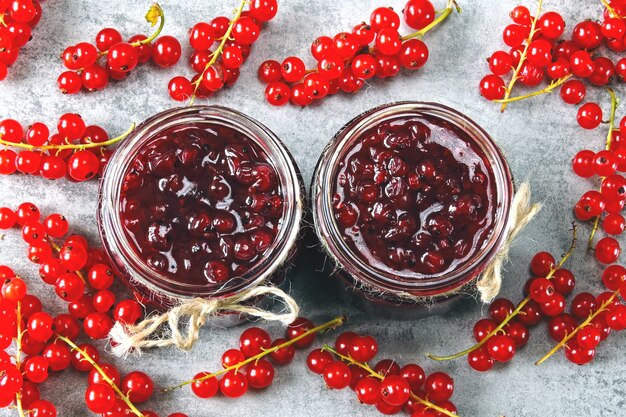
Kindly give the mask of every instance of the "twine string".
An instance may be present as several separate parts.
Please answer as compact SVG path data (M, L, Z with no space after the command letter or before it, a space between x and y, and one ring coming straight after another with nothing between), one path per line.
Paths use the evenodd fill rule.
M499 294L503 280L502 271L504 263L507 261L511 245L516 237L530 222L541 209L541 204L537 203L531 205L531 192L529 182L523 182L519 188L513 199L509 220L511 226L508 232L505 242L494 258L483 272L476 284L482 303L489 303Z
M146 318L136 325L125 325L119 322L114 325L109 335L112 354L122 357L132 353L140 354L143 349L159 347L175 346L184 351L191 349L198 339L201 328L206 324L207 318L226 312L254 317L269 321L278 321L286 325L292 323L298 316L299 308L295 300L281 289L274 287L261 285L227 298L217 299L194 298L179 305L162 314L156 314ZM278 300L282 303L284 308L282 312L276 313L245 303L259 297L270 297ZM181 320L187 318L184 331L181 332Z

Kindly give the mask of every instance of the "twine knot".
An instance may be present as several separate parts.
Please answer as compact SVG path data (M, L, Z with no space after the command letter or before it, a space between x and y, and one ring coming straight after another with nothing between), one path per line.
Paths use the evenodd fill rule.
M541 204L537 203L531 204L530 200L531 196L531 190L528 182L523 182L519 188L513 199L509 217L510 226L505 242L494 258L484 271L481 277L476 284L482 303L490 303L497 296L500 291L502 283L502 271L503 265L508 259L511 244L515 238L521 231L534 217L541 209Z
M200 330L205 325L208 318L226 312L260 318L267 321L278 321L286 325L292 323L298 316L299 308L295 300L279 288L267 286L258 286L230 297L221 299L214 299L194 298L179 305L162 314L156 314L148 317L136 325L126 325L119 322L115 323L109 335L112 347L112 353L117 356L125 356L132 352L139 354L146 348L174 346L185 351L191 349L198 339ZM245 303L259 297L271 297L281 301L284 307L284 313L275 313ZM183 318L187 318L186 328L183 333L180 329Z

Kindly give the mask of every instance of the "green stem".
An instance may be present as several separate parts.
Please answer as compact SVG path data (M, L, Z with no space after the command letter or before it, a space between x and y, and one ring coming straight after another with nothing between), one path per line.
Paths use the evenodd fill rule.
M323 349L333 354L349 364L357 366L365 370L372 377L379 380L383 380L385 377L385 375L379 373L372 369L368 364L357 361L348 356L343 355L328 345L324 345ZM416 395L415 393L411 392L411 398L427 407L445 415L451 417L458 417L458 415L454 414L443 408L438 406L431 402Z
M507 324L520 313L523 308L530 302L531 298L528 296L518 304L517 308L512 313L506 317L502 323L501 323L483 339L473 346L465 350L449 356L437 356L430 354L425 355L429 358L436 361L444 361L453 360L466 355L480 348L484 345L495 335L502 331ZM571 245L567 253L563 256L558 264L546 275L545 279L551 279L555 272L560 269L571 255L576 247L577 235L577 226L573 225L573 235Z
M506 89L501 108L501 112L504 112L508 104L507 100L508 100L512 92L514 86L518 79L518 75L522 68L524 63L525 63L528 51L532 39L537 31L536 26L538 20L542 9L543 0L539 0L537 10L535 15L532 19L532 21L528 38L525 43L525 46L520 57L520 60L517 66L514 70L512 77L507 88Z
M608 10L611 17L619 17L614 8L605 0L601 0L602 3L606 8Z
M23 330L21 325L22 321L21 312L21 303L19 300L17 303L17 334L16 343L15 364L17 369L21 371L21 354L22 344ZM24 417L24 413L23 406L21 398L21 393L18 391L16 394L16 400L15 398L16 406L17 410L20 417Z
M70 149L82 150L90 148L98 148L112 145L126 138L135 128L134 122L129 129L121 135L117 137L104 142L98 143L74 144L57 145L35 146L25 143L14 143L6 141L0 138L0 145L2 145L34 151L41 151L56 150L58 151Z
M309 330L298 336L283 343L262 351L262 352L243 361L225 368L217 372L206 375L200 378L187 381L175 386L162 390L162 392L170 392L182 388L195 382L201 381L218 376L231 371L237 371L242 367L250 363L255 362L268 355L278 350L291 345L313 334L327 330L336 328L340 326L345 322L346 318L342 316L334 319L326 323Z
M534 365L540 365L553 355L555 353L566 345L569 341L575 337L580 330L588 325L600 314L608 309L608 308L619 294L619 288L607 300L583 322L575 329L569 334L564 337L565 338L539 360Z
M122 392L115 382L111 380L104 370L83 350L72 341L66 337L57 334L57 339L61 340L67 344L73 350L80 353L84 360L90 363L94 368L100 375L105 382L113 389L122 401L128 406L132 413L138 417L144 417L144 415L139 411L126 394Z
M429 31L437 26L442 22L452 13L455 8L458 13L461 13L461 9L455 0L448 0L447 5L440 16L438 16L435 20L425 27L418 31L405 36L401 37L401 40L404 41L414 38L421 38Z
M607 90L611 98L611 107L609 121L609 128L607 136L605 143L605 149L610 150L615 129L615 118L617 106L619 105L619 101L616 96L614 90L608 87L607 86ZM589 237L588 244L588 248L591 249L593 248L594 238L596 233L599 228L600 221L601 219L601 215L597 215L595 219L593 227Z
M222 38L220 43L217 49L213 52L211 60L207 63L204 69L198 78L194 83L194 90L189 100L188 105L189 106L193 105L195 98L201 82L205 73L209 68L215 64L221 55L225 45L229 39L235 24L241 15L246 4L247 4L248 0L242 0L234 15L233 19L230 21L229 26L226 32Z
M574 74L570 74L557 80L551 82L546 88L523 95L508 98L504 99L493 100L494 102L499 103L507 103L524 100L525 99L549 93L553 90L561 85L571 78Z

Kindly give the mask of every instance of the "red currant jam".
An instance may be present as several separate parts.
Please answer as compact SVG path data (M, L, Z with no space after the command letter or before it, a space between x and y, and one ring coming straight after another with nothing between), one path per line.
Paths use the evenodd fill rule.
M102 177L98 213L99 229L104 248L118 272L141 299L159 307L170 307L188 299L198 297L210 299L228 297L262 284L277 285L284 280L286 267L296 252L304 205L302 199L303 187L298 168L283 143L262 124L236 111L217 106L195 106L164 111L143 122L116 150Z
M207 283L219 285L233 277L240 277L262 258L275 239L283 209L283 200L276 170L268 161L268 157L260 147L247 137L229 127L216 125L174 127L164 131L143 146L126 174L121 195L121 215L125 229L136 250L151 268L179 282L200 285Z
M457 267L468 259L477 248L482 248L491 232L495 213L494 193L495 187L490 162L465 131L447 122L431 116L413 116L389 120L367 130L356 140L340 162L333 190L335 218L350 248L372 266L393 271L406 271L427 276L444 273Z
M486 132L470 119L455 110L435 103L401 102L381 106L356 117L340 130L327 147L318 162L311 187L313 224L324 249L335 262L338 282L352 291L341 291L359 306L376 314L393 318L412 319L447 311L460 299L457 294L471 292L473 283L497 253L506 239L513 188L511 174L503 154Z

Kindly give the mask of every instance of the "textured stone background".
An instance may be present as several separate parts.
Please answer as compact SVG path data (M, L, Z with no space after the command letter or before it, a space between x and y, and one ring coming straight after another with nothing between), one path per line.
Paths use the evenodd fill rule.
M268 58L281 59L290 54L303 56L313 38L351 28L378 5L404 6L402 0L380 1L282 0L278 17L264 31L235 88L223 92L210 101L242 110L269 126L290 147L308 182L322 147L343 124L357 114L376 105L399 100L437 101L460 109L485 127L505 150L517 180L530 179L535 199L544 203L546 208L518 239L512 250L502 294L518 300L532 254L542 249L560 255L568 244L572 204L591 185L574 177L567 164L574 153L583 147L600 148L606 131L584 132L575 125L575 108L564 106L556 94L513 105L505 114L478 96L476 85L488 68L483 59L501 46L500 36L509 11L518 1L459 0L464 10L427 37L431 59L424 69L415 74L404 73L390 81L375 81L356 96L339 95L310 108L272 108L263 102L263 88L255 77L259 63ZM452 373L457 384L454 399L462 415L467 417L582 416L623 416L625 392L624 334L610 337L600 348L596 362L582 369L572 365L560 353L539 368L532 363L552 347L543 324L533 331L530 344L509 364L484 375L473 372L463 360L440 364L424 359L424 352L451 353L471 344L471 325L484 314L485 308L473 303L445 317L435 317L417 322L394 323L363 315L341 303L329 287L319 263L304 261L291 275L293 291L307 315L319 322L337 314L350 315L349 329L367 332L378 338L382 354L403 362L417 361L429 371L442 370ZM13 117L27 124L40 120L53 125L63 112L80 112L87 122L101 124L112 133L123 132L133 122L175 105L166 94L167 81L175 74L190 72L184 63L169 71L146 66L137 70L127 81L109 86L104 92L64 98L56 89L55 80L62 68L58 56L65 46L93 38L100 27L115 26L128 36L148 30L142 17L149 1L98 1L46 0L43 19L8 79L0 85L0 117ZM302 352L293 365L278 370L274 385L266 391L251 393L236 401L220 398L204 401L194 398L188 389L171 394L157 395L146 407L165 415L178 410L193 416L379 416L373 408L359 405L351 391L328 392L321 379L306 370ZM95 211L97 184L50 183L36 177L15 176L0 178L0 205L14 206L27 199L39 205L45 213L60 212L67 215L73 225L96 241ZM190 354L167 349L118 362L123 371L147 370L161 388L192 377L197 371L217 369L222 351L237 345L241 328L228 330L216 329L203 331L202 340ZM164 32L183 38L187 29L199 20L230 13L237 1L163 0L168 21ZM88 416L83 400L85 378L70 371L53 377L43 387L43 397L55 401L62 416ZM27 262L18 234L10 231L0 243L0 262L9 264L26 277L51 311L60 312L65 307L36 277L36 268ZM570 27L578 20L600 16L600 1L548 0L545 7L561 11ZM600 290L599 268L581 246L569 265L579 278L579 290ZM608 107L606 92L594 88L589 95ZM14 411L4 411L0 416L15 415ZM275 336L282 330L272 325Z

